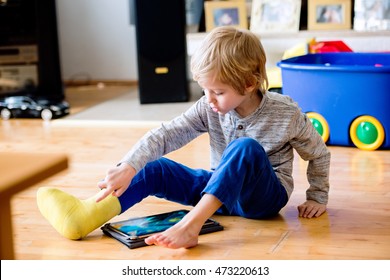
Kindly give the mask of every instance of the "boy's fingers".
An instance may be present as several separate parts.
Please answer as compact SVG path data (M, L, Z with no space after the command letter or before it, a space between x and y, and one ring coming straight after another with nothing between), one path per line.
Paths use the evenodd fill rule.
M118 197L122 195L124 193L125 189L126 188L119 188L114 191L114 195Z
M307 209L307 206L305 205L300 205L299 207L298 205L299 215L300 217L304 217L305 213Z
M96 202L100 202L102 200L112 193L112 191L108 188L104 188L98 195L96 201Z
M105 189L106 188L106 184L105 181L101 181L97 183L98 188L101 189Z

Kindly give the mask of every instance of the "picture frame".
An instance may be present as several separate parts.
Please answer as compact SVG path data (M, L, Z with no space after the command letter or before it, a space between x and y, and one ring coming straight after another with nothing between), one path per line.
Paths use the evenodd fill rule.
M308 30L346 30L351 29L351 0L309 0L308 3Z
M390 30L390 0L355 0L354 5L354 16L353 29L357 31L371 31Z
M262 34L266 33L297 32L299 31L299 27L301 8L301 0L253 0L252 5L250 25L250 30L255 33Z
M206 32L210 31L216 27L221 26L230 26L244 29L248 29L248 23L246 7L246 2L241 0L234 1L205 1L204 5L205 9L205 18Z

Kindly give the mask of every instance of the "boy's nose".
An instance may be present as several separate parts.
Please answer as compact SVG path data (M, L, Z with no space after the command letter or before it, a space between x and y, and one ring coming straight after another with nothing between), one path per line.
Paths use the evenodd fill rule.
M213 103L214 99L213 99L211 94L207 91L204 91L204 93L207 99L208 103Z

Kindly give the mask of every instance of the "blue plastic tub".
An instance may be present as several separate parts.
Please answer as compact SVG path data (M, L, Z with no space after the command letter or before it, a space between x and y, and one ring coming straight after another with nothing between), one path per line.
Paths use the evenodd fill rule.
M328 145L354 146L366 150L371 150L390 147L390 53L322 53L320 54L309 54L280 61L277 65L282 69L283 94L291 96L295 100L305 113L310 113L309 117Z

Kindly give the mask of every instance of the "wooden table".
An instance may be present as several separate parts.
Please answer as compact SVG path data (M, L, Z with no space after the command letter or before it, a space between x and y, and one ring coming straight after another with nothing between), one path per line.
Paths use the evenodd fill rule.
M11 205L10 200L13 195L55 174L67 168L68 166L68 160L66 155L60 154L32 153L4 153L0 153L0 259L14 259L12 221Z

